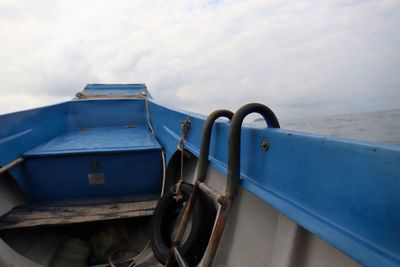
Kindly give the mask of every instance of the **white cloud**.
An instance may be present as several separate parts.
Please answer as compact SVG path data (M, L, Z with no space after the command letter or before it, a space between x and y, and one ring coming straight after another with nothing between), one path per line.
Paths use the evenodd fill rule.
M392 108L400 107L400 5L398 1L170 1L52 1L48 0L19 2L1 0L0 5L0 96L1 100L0 113L69 99L87 83L117 83L146 82L153 96L161 102L205 114L219 107L234 109L250 101L262 102L270 106L281 116L286 117Z

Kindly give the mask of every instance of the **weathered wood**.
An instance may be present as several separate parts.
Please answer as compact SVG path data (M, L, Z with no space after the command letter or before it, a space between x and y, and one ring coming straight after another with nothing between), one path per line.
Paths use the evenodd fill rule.
M85 222L110 220L115 219L127 218L145 216L151 216L157 204L157 200L151 200L149 201L144 201L120 203L102 204L71 206L48 206L28 205L15 208L11 211L0 218L0 229L6 229L41 226L46 225L69 224Z
M145 96L140 94L129 94L131 95L125 94L127 95L121 94L96 94L88 95L82 92L79 92L75 94L78 99L111 99L109 98L116 99L124 98L137 99L141 99L145 98Z

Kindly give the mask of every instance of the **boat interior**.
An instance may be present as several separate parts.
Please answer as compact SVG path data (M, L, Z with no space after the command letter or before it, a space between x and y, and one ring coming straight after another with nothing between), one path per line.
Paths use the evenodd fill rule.
M145 247L148 237L151 216L160 197L163 175L162 147L147 126L144 99L114 100L106 100L72 101L27 114L23 112L12 118L14 122L19 119L18 124L10 125L10 131L16 131L12 127L20 127L11 139L19 143L11 146L17 149L23 162L9 173L2 174L1 199L2 198L0 227L2 240L19 255L27 262L17 266L95 266L108 263L108 256L116 257L118 253L129 254L120 256L131 258L139 253ZM110 255L95 256L102 250ZM100 243L104 243L110 247L102 248Z
M0 173L0 266L50 266L54 267L79 266L161 266L165 264L185 266L185 260L179 259L179 252L170 252L177 257L171 262L160 262L160 257L155 255L151 240L154 226L154 214L162 196L181 189L173 185L180 183L203 186L195 182L198 178L201 136L205 118L196 114L171 110L154 102L144 85L90 85L73 100L60 104L0 116L3 127L0 138L0 160L2 169L7 171ZM305 227L281 212L278 205L271 205L258 195L256 190L250 190L253 183L242 182L238 189L213 259L213 266L285 266L289 267L346 266L361 266L345 249L339 249L311 227ZM207 150L205 167L208 187L203 184L204 195L215 195L219 192L225 192L228 174L228 155L227 150L229 119L218 119L211 136L210 157ZM266 136L258 129L256 136L247 128L242 146L243 153L251 153L246 147L257 146L253 159L243 159L239 166L246 170L245 176L251 181L256 180L259 171L270 166L262 157L266 151L275 149L273 143L259 142L258 136ZM203 220L215 221L219 194L212 206L203 212ZM170 248L180 229L175 222L168 234ZM173 216L177 222L181 219L183 211L189 200L185 198ZM190 221L188 229L183 229L181 243L187 242L190 231L197 225ZM195 260L196 265L204 261L205 245ZM208 233L203 237L207 245L212 232ZM287 161L291 161L291 156L286 156ZM291 170L284 170L287 175Z

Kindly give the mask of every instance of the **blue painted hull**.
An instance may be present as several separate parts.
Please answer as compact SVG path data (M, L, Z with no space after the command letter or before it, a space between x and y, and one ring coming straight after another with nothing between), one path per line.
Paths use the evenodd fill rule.
M200 115L170 108L149 99L150 121L155 131L155 137L147 126L145 101L141 99L97 99L93 100L75 100L56 105L0 116L0 166L21 157L28 159L10 172L30 201L62 200L111 197L132 195L143 196L160 193L162 184L162 167L161 150L165 151L167 164L176 152L181 135L181 122L190 116L191 124L185 148L193 154L199 156L200 139L205 117ZM242 131L241 158L241 186L296 222L342 251L357 261L368 266L400 266L400 149L396 146L350 141L279 129L244 127ZM222 174L227 175L227 146L229 123L222 121L217 123L213 131L210 153L210 166ZM104 173L104 183L99 185L88 185L87 173ZM261 144L267 138L270 145L267 153L262 149ZM99 165L93 166L94 160Z

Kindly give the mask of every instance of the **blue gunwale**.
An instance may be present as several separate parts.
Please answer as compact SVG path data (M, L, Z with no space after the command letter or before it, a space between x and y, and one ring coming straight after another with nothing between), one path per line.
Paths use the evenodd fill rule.
M246 126L242 129L241 162L241 186L294 221L361 263L367 266L400 266L400 205L400 151L400 146L356 141L280 129L263 129ZM167 158L171 158L176 149L176 143L180 137L180 122L190 115L191 127L185 148L199 157L201 129L206 116L174 109L151 101L152 122L160 142L167 152ZM210 152L210 166L224 175L227 175L227 148L229 123L220 120L214 127ZM260 145L265 137L270 141L270 147L267 153L263 152Z

